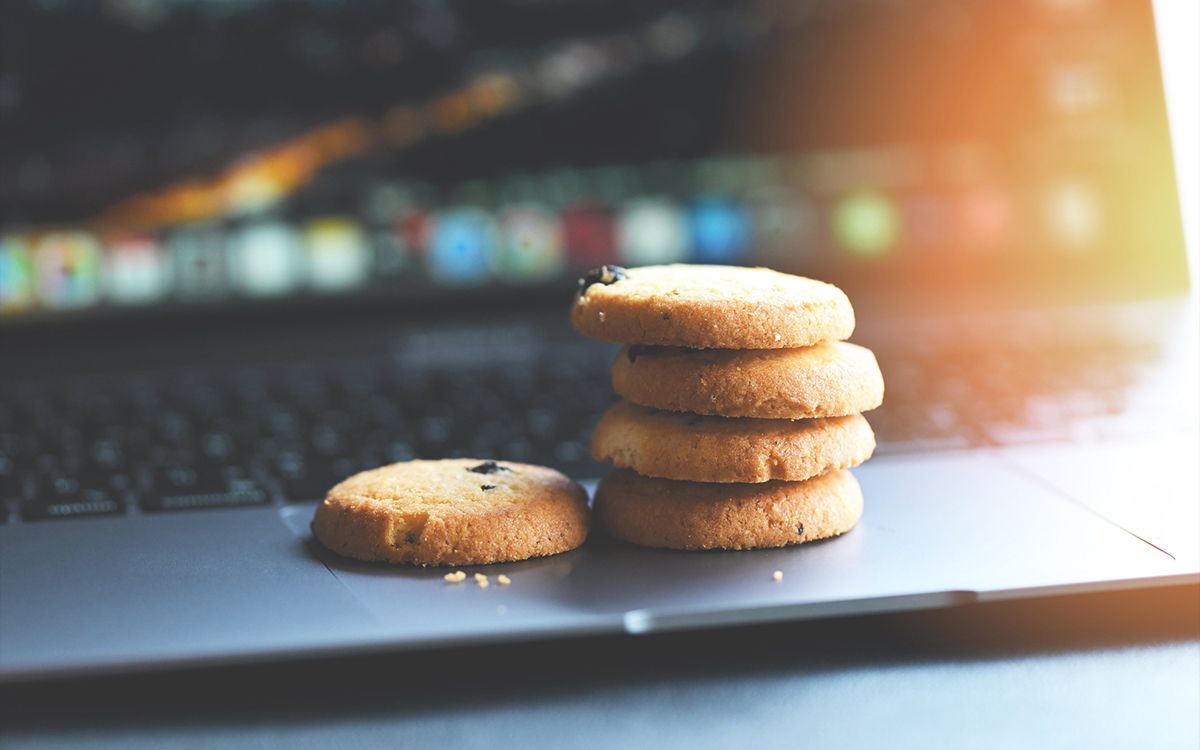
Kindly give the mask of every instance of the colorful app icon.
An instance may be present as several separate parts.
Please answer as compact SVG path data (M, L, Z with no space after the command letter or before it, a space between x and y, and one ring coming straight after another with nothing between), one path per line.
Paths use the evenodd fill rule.
M537 281L555 277L562 272L565 264L562 229L557 216L545 208L535 205L507 207L501 214L500 224L503 241L503 262L501 267L504 275L515 280Z
M235 285L246 295L256 297L271 297L286 294L298 286L303 267L300 241L295 231L288 225L280 221L255 221L244 227L232 237L228 248L230 276Z
M370 270L371 258L365 235L360 226L351 219L330 217L312 221L305 228L305 238L308 255L309 282L313 289L324 292L342 292L363 286L367 281Z
M1063 251L1070 253L1085 252L1094 247L1100 236L1103 216L1099 197L1092 187L1082 182L1068 181L1053 186L1046 192L1044 202L1044 214L1050 236Z
M598 206L582 204L566 208L562 214L564 242L573 268L587 268L617 262L615 228L612 216L608 211Z
M1046 69L1044 86L1047 99L1059 111L1070 113L1089 112L1102 107L1110 95L1109 90L1110 86L1099 66L1089 63L1050 64Z
M905 246L917 251L939 250L956 243L959 233L959 220L951 209L951 202L946 196L931 192L920 191L908 196L901 203L901 215L905 231Z
M28 246L24 238L18 235L0 236L0 314L8 314L17 313L28 309L34 305L34 279L32 263Z
M983 250L990 250L1005 246L1011 242L1015 223L1011 202L1006 194L997 187L979 187L969 191L962 196L960 207L960 218L968 246Z
M415 255L426 252L429 248L434 222L432 217L423 211L413 211L398 219L395 223L395 233L398 241L408 254Z
M725 263L736 262L748 253L750 238L750 229L747 215L740 206L729 200L720 198L706 198L695 202L690 213L690 221L693 259L706 263Z
M755 249L776 263L801 260L815 253L819 237L818 211L808 198L791 190L781 187L756 191L748 200L748 206Z
M899 239L900 219L897 209L887 197L875 190L861 190L846 195L834 205L832 219L833 237L843 249L853 255L866 258L879 257L891 250Z
M84 307L94 304L98 301L100 289L100 245L94 237L82 232L67 231L47 233L37 241L35 252L38 297L47 308L70 309Z
M229 286L224 249L224 240L222 232L214 226L202 225L182 228L173 233L168 239L166 245L173 273L175 290L182 300L209 299L226 295Z
M618 226L618 243L622 263L633 266L669 263L685 260L688 247L688 229L685 215L674 203L658 199L641 199L628 204L621 214Z
M106 280L107 296L116 303L132 305L147 304L161 299L166 293L171 279L166 258L157 240L149 236L120 236L109 241L105 250Z
M488 278L495 267L498 247L497 231L493 220L489 214L477 209L459 208L438 215L432 227L426 259L429 272L434 279L449 284L468 284L481 282Z
M397 233L386 229L373 232L371 236L371 259L370 263L373 276L388 277L399 275L406 271L409 265L409 251Z

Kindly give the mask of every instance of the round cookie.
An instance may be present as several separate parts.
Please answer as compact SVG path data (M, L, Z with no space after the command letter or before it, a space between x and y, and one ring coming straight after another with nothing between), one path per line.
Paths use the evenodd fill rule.
M359 473L334 486L316 510L311 526L315 536L324 546L340 554L362 560L425 565L469 565L521 560L569 551L584 543L590 522L585 489L553 469L526 464L464 459L409 461Z
M627 470L615 470L600 481L595 494L596 519L612 536L641 546L688 550L774 548L835 536L850 530L862 516L863 496L857 480L847 471L836 471L801 482L776 481L762 484L711 484L648 478Z
M668 347L625 346L611 367L613 390L630 402L659 409L708 415L786 419L843 416L875 409L883 402L884 382L872 351L848 342L826 342L809 347L777 350L698 350Z
M771 349L805 347L822 341L848 339L854 328L854 312L846 294L831 284L762 268L678 264L624 269L610 265L594 270L580 280L580 289L571 308L571 321L580 332L591 337L620 343L726 349Z
M618 468L629 468L644 476L698 482L729 483L759 483L775 480L800 481L834 470L857 466L872 455L875 445L874 433L862 415L802 420L779 420L714 417L659 411L623 402L606 411L593 435L592 454L597 461L611 460Z

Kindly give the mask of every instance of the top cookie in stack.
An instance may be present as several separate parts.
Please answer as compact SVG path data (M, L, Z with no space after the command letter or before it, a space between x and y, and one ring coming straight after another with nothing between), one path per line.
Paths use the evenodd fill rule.
M586 336L619 343L710 349L786 349L848 339L855 326L854 311L845 293L831 284L761 268L673 264L626 269L611 265L592 270L582 280L570 315L576 328Z
M596 498L597 519L617 537L648 546L697 549L776 547L839 534L851 528L862 512L861 490L846 469L868 459L874 448L874 436L861 413L881 405L883 380L871 351L844 341L854 330L854 311L845 293L832 285L763 268L672 265L635 268L601 267L583 278L571 312L574 325L587 336L626 344L611 368L614 389L626 400L605 414L592 440L595 458L612 461L619 469L601 481Z

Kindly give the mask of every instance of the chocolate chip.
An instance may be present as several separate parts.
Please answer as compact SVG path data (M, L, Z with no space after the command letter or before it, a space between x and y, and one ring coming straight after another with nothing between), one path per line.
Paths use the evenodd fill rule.
M498 486L494 485L490 485L486 484L480 486L480 490L487 491L495 489Z
M490 474L500 472L511 472L512 470L506 467L500 465L495 461L489 460L468 469L467 470L474 473L483 474Z
M627 277L626 269L616 265L604 265L590 270L578 280L578 293L583 294L591 285L598 284L609 285Z
M671 320L671 316L670 312L665 311L661 313L661 316L662 320L667 321Z
M798 525L800 526L797 526L796 532L799 536L804 534L804 529L803 525Z
M409 544L415 544L420 541L420 537L419 533L411 532L405 535L405 542Z

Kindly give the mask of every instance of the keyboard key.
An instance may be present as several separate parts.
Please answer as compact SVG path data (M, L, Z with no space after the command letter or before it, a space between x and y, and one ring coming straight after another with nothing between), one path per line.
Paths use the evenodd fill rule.
M141 504L144 511L151 512L262 505L267 503L269 498L266 492L249 480L233 480L225 491L204 492L187 494L153 495L146 497Z
M80 517L122 514L125 510L125 502L107 491L94 489L75 492L69 497L61 496L54 499L28 501L22 507L22 517L28 521L37 521Z
M178 495L201 495L224 492L229 486L228 475L217 468L177 463L164 467L153 474L152 483L149 488L154 494L171 496Z

